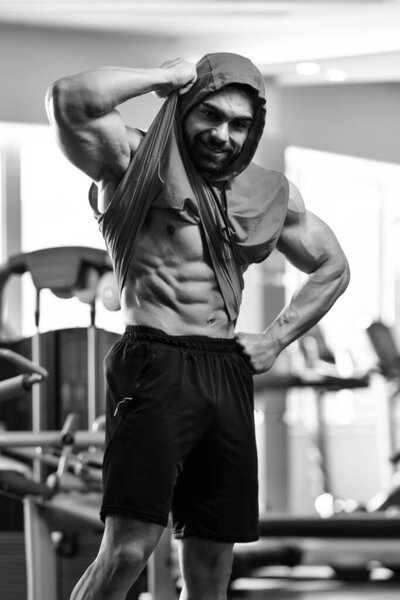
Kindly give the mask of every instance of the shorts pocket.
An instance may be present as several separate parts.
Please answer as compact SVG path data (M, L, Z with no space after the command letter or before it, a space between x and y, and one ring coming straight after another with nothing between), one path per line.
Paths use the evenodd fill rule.
M149 376L151 369L154 364L159 353L159 349L150 352L144 361L141 367L136 375L127 392L117 403L111 417L113 421L112 428L112 433L105 449L104 458L105 459L109 449L119 430L125 414L134 403L135 398L145 380Z
M132 400L134 396L139 390L145 379L149 374L152 367L160 351L157 349L150 352L147 358L144 362L139 372L135 378L128 395L125 399Z

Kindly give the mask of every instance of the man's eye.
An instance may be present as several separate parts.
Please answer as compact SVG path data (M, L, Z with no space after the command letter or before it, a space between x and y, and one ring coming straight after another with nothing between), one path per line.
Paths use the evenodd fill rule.
M248 123L246 122L236 122L235 125L236 128L241 131L247 130L249 127Z
M203 110L203 115L207 118L211 119L215 119L216 118L216 114L214 112L207 110Z

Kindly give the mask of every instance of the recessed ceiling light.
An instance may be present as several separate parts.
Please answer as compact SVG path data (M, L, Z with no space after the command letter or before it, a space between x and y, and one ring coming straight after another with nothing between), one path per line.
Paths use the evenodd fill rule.
M314 75L320 72L320 67L317 63L313 62L301 62L296 64L296 72L300 75Z
M348 78L348 74L345 70L341 69L327 69L325 73L325 76L327 80L334 82L339 82L344 81Z

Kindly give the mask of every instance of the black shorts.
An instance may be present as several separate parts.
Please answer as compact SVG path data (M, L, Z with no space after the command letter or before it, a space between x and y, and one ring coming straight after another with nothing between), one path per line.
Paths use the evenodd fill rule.
M121 515L166 526L171 508L174 534L178 538L194 536L222 542L246 542L258 539L258 500L257 457L254 426L252 373L242 356L235 340L197 336L171 336L151 327L128 326L123 336L111 349L105 359L107 387L106 444L103 469L103 499L101 514L103 521L107 514Z

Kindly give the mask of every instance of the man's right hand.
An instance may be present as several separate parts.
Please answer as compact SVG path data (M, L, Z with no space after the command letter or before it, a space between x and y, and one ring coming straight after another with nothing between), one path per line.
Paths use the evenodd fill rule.
M196 80L197 76L196 65L181 58L165 61L160 67L165 70L167 81L166 85L155 91L156 95L161 98L164 98L177 89L179 95L186 93L192 86Z

